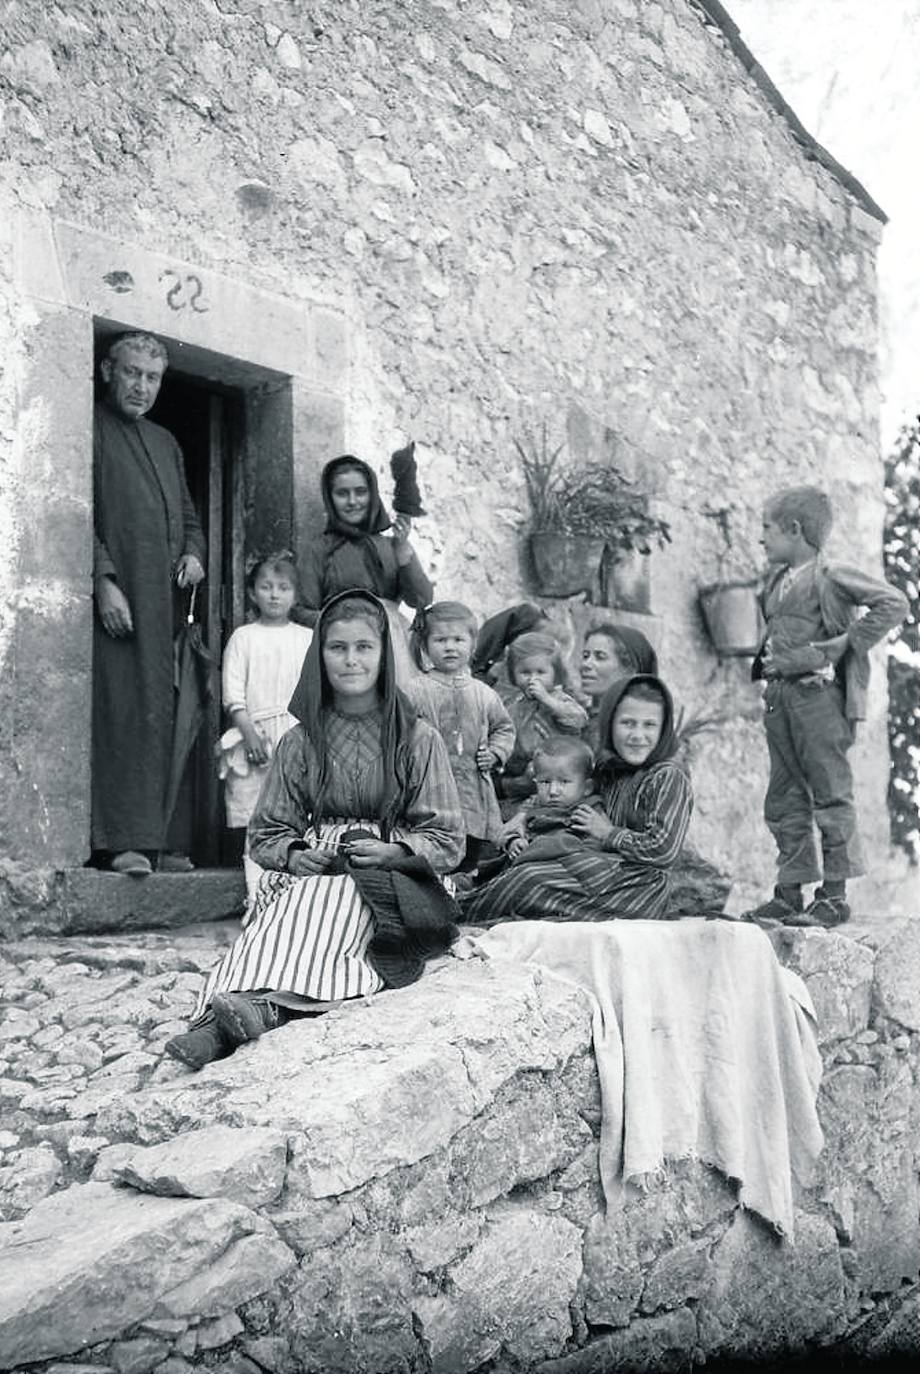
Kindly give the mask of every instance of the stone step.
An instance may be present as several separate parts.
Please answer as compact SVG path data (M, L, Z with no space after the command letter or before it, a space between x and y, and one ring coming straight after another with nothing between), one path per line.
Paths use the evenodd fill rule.
M241 870L228 868L198 869L189 873L156 873L140 878L85 868L70 871L64 874L62 901L64 923L60 929L69 933L88 933L102 930L171 927L219 919L239 913L245 898L245 883Z
M228 868L198 869L189 873L156 873L140 878L87 868L79 868L62 873L55 901L41 913L41 934L88 934L97 932L170 928L216 920L240 914L245 898L245 883L241 870ZM32 912L28 933L38 933L35 917L40 914Z

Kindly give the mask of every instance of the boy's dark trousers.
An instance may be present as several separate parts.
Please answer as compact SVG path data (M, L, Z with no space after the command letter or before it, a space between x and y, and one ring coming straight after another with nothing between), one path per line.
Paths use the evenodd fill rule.
M765 692L765 724L770 762L770 776L764 806L764 817L779 850L777 881L780 885L805 884L821 880L839 881L865 873L863 854L857 830L852 775L847 755L853 741L853 730L845 715L843 692L837 683L795 680L771 680ZM818 824L823 854L823 876L815 848L814 824Z

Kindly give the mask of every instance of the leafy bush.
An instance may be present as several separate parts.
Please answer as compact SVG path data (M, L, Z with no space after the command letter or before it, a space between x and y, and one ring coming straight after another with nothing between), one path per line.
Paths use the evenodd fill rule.
M891 768L888 796L893 841L907 852L915 864L920 858L920 666L920 520L920 417L902 432L892 455L886 460L886 512L884 550L886 577L906 595L911 609L897 639L918 658L912 663L892 656L889 660L889 733Z

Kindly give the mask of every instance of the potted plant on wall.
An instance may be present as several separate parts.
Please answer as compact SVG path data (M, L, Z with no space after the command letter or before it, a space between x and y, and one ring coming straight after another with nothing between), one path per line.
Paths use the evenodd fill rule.
M732 546L730 507L707 508L702 513L718 524L724 545L718 557L718 573L716 582L700 588L698 595L706 629L717 655L723 657L754 657L760 649L764 632L764 624L758 597L759 583L755 578L730 579L725 576L725 565Z
M530 552L537 585L543 595L563 597L584 591L590 594L598 581L604 558L615 563L633 554L649 555L655 542L660 547L671 540L669 524L649 513L649 495L613 464L593 463L572 467L561 464L564 443L550 451L544 425L540 447L514 442L521 461L531 509Z

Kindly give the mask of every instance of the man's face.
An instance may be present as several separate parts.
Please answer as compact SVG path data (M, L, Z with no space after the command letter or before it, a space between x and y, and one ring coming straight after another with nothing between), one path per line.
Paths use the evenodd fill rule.
M102 361L101 374L107 385L109 401L115 410L127 419L136 419L147 413L153 405L158 394L165 369L165 361L142 348L132 345L121 345L113 356Z

